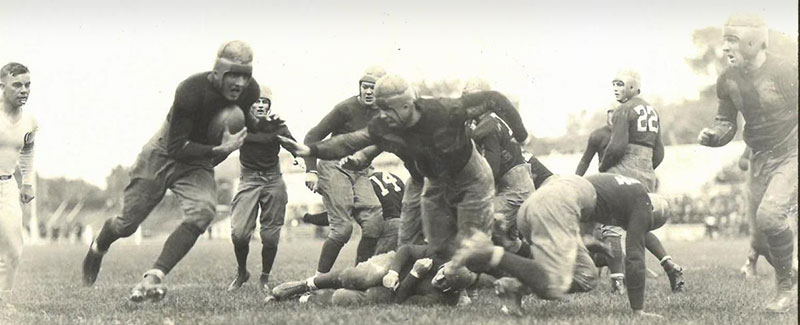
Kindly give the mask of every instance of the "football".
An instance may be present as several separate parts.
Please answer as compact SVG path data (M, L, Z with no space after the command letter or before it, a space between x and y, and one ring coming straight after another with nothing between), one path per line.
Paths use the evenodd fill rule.
M209 124L208 131L208 139L213 144L220 144L222 140L222 136L227 125L230 133L236 133L243 129L245 125L245 117L243 112L240 107L234 104L231 104L219 111L212 119Z

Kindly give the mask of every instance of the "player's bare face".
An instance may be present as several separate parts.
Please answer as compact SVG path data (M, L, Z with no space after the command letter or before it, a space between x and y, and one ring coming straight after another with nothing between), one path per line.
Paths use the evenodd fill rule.
M225 98L230 101L234 101L237 100L250 80L250 76L242 73L233 72L225 73L222 79L220 91Z
M30 93L30 88L31 84L30 79L30 74L26 73L13 76L11 75L4 77L1 84L4 102L13 106L14 107L19 107L26 104Z
M628 100L627 95L625 84L623 81L619 80L615 80L612 82L615 99L620 102L624 102Z
M260 97L251 107L251 114L258 119L262 119L266 118L268 114L270 109L271 103L269 99L264 97Z
M375 83L369 82L360 82L360 93L359 95L362 102L367 105L371 105L375 103L375 99L374 92Z
M723 52L723 56L728 62L732 66L739 66L744 63L744 57L740 49L740 45L739 38L735 36L727 35L723 37L723 44L722 48Z

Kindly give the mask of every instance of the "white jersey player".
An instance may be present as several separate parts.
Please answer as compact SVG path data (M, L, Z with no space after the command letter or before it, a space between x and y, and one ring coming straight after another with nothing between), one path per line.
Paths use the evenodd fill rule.
M8 295L13 287L14 277L21 257L23 241L22 234L23 229L21 203L29 203L33 198L33 155L34 135L37 129L37 122L29 112L23 111L22 106L27 102L30 91L30 77L28 68L21 64L12 62L0 68L0 89L2 96L0 103L0 310L14 308L7 304ZM13 174L18 167L22 176L22 187L18 188L18 183Z

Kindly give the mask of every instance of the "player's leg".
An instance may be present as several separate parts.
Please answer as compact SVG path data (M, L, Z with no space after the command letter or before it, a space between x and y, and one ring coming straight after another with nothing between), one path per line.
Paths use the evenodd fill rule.
M271 294L278 300L285 300L309 292L321 289L337 289L342 287L342 283L340 279L341 270L334 270L327 273L318 275L304 280L285 282L273 288Z
M383 226L383 217L381 204L376 195L368 176L365 171L359 171L355 176L355 181L353 185L354 194L353 215L355 219L361 227L362 231L362 235L357 248L356 264L366 260L374 254L377 243L381 235Z
M0 180L0 310L4 307L3 305L8 303L10 293L13 288L15 276L17 271L23 248L23 240L22 236L23 228L22 213L20 202L19 191L15 180L13 177L7 180Z
M381 286L383 278L388 271L396 253L392 251L387 253L373 256L366 261L360 263L354 267L348 268L342 271L339 277L342 288L358 290L365 290L370 287Z
M679 292L684 291L685 285L683 277L683 268L672 260L672 257L668 254L658 238L652 232L648 232L645 236L645 246L659 261L662 267L668 276L671 288L673 292Z
M269 293L268 281L278 249L280 238L280 232L284 222L288 200L287 189L280 173L268 176L269 180L265 186L260 199L261 214L260 217L261 226L260 235L262 242L262 272L259 278L262 290Z
M612 291L621 295L625 294L624 280L625 274L625 268L624 264L625 256L625 252L622 245L622 236L624 235L624 231L621 227L605 225L601 225L601 231L603 240L610 245L613 255L610 259L607 259L612 287Z
M493 220L494 213L491 199L495 196L494 181L490 166L483 156L473 149L471 158L461 171L450 180L450 192L446 197L450 206L456 206L457 228L456 246L460 245L461 240L468 237L475 231L480 231L490 236L492 235Z
M156 148L151 144L147 144L139 156L130 173L131 177L130 182L123 191L123 203L122 214L111 218L106 221L91 245L83 261L82 277L84 285L91 286L96 281L104 255L113 243L118 239L132 235L155 207L162 199L166 191L166 185L169 169L165 167L169 160L164 152Z
M457 227L455 212L450 207L446 198L448 185L445 180L438 178L426 178L424 187L421 198L421 208L422 226L424 235L432 252L436 254L447 255L455 246Z
M401 218L391 218L393 219L384 220L382 233L380 237L376 246L375 255L380 255L392 251L396 251L398 248L398 239L401 222Z
M205 231L215 217L216 187L213 170L197 167L182 165L172 166L176 179L171 182L170 190L178 197L182 211L186 218L170 235L165 242L161 253L150 270L146 272L141 282L134 288L130 297L131 301L141 301L145 299L161 300L166 292L162 283L165 277L172 269L191 249L200 235Z
M526 257L530 257L529 246L522 245L519 235L516 219L519 208L522 204L530 195L534 191L534 187L528 166L527 164L522 164L512 168L496 182L498 184L496 196L493 201L495 224L495 232L493 232L493 241L502 246L508 251Z
M403 195L400 219L401 223L399 232L398 245L412 244L421 245L425 243L423 231L421 211L421 197L424 183L424 179L416 180L410 176L406 182L406 187Z
M337 162L321 160L318 164L319 174L319 190L329 217L330 230L321 250L317 270L317 274L321 274L329 272L337 259L340 251L344 245L348 242L352 234L353 227L351 219L351 214L353 207L354 194L353 191L353 184L350 178L346 173L336 166Z
M775 270L777 286L777 295L767 306L768 310L774 312L784 312L790 310L796 303L795 297L792 293L793 277L794 234L788 223L788 216L797 205L798 185L797 149L780 157L771 157L771 153L762 154L764 162L751 163L751 170L760 172L757 176L759 183L766 185L756 215L757 229L766 235L772 263ZM756 191L751 187L751 193Z
M573 280L568 293L588 292L596 287L598 280L598 271L590 255L589 251L583 243L579 243L573 274Z
M237 264L237 273L235 278L228 288L229 291L240 288L245 282L249 280L250 275L247 269L247 259L249 251L251 235L255 228L255 225L259 210L258 199L262 184L258 175L254 172L243 169L237 193L234 197L231 208L231 237Z

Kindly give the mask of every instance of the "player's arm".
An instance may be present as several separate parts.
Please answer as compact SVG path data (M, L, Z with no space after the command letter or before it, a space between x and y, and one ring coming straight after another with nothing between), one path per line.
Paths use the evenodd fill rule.
M626 283L628 287L628 295L630 306L634 311L643 310L644 303L645 282L646 278L645 274L646 270L644 257L645 251L645 236L649 230L650 226L649 219L645 211L641 211L638 215L635 211L631 216L627 226L625 268L626 278Z
M337 105L334 109L327 114L318 124L308 131L304 139L304 144L308 145L319 142L321 141L335 130L341 127L346 121L346 117L344 111L344 106ZM317 157L306 157L306 172L317 171Z
M711 127L705 128L698 134L698 139L701 145L712 147L719 147L724 145L732 140L736 132L737 127L736 122L738 111L733 101L728 93L725 80L725 73L717 79L717 94L719 102L717 114Z
M473 133L473 138L479 147L483 148L483 155L490 166L495 180L499 180L502 162L502 148L500 144L500 140L496 131L492 126L496 123L493 118L489 117L488 119L483 119Z
M599 171L604 172L618 163L625 154L625 150L629 140L629 128L628 113L629 109L617 109L614 113L612 124L612 130L608 146L607 146L600 164Z
M527 139L528 134L518 112L509 99L497 91L483 91L463 95L461 99L463 107L466 111L466 115L467 119L473 119L478 117L487 112L494 112L509 125L513 133L515 139L518 143L522 143Z
M368 126L359 130L345 134L341 134L319 142L308 145L312 157L316 157L322 159L329 160L342 158L368 146L374 144L371 137Z
M597 152L597 147L595 133L593 132L590 136L589 140L588 140L586 148L576 169L576 175L583 176L586 172L591 163L592 160Z
M376 145L371 145L359 150L351 155L345 157L340 160L340 165L345 168L353 170L360 170L365 168L369 166L376 157L383 151Z
M739 169L743 171L747 171L749 168L749 162L752 151L750 147L746 146L745 149L741 155L739 159L738 164Z
M177 88L173 104L170 111L169 128L167 138L167 144L168 154L172 157L181 160L204 158L211 158L214 153L213 150L214 146L194 142L189 140L189 136L194 126L194 116L199 113L195 109L201 106L202 97L196 94L182 83Z
M403 279L400 283L395 293L395 298L396 302L403 302L410 296L414 295L416 286L421 282L423 277L424 277L431 271L432 261L430 258L424 258L416 260L410 272Z
M35 134L38 129L37 123L34 119L34 125L31 131L25 134L23 147L21 148L18 163L18 167L22 180L22 186L20 189L20 200L24 203L30 202L34 197L33 189L34 175L34 142Z
M664 146L662 141L661 132L659 131L656 136L653 153L652 164L654 169L658 167L663 161L665 153Z

